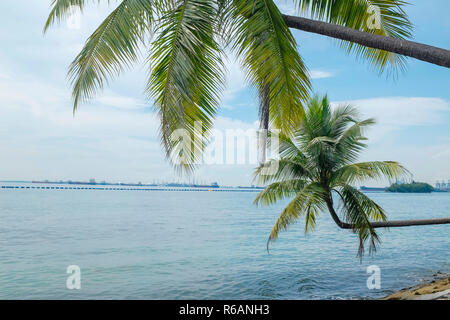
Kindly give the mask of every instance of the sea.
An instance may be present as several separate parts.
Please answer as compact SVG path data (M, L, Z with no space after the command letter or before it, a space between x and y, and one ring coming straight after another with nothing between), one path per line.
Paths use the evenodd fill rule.
M381 245L373 255L366 254L361 261L357 256L358 237L350 231L338 229L327 212L320 213L315 231L305 235L302 217L278 238L267 250L266 244L270 230L287 201L268 207L257 207L252 203L257 194L251 190L211 189L194 190L184 189L156 190L136 187L129 190L106 190L109 188L51 189L37 189L32 187L52 187L27 183L0 183L0 242L0 299L378 299L403 288L413 286L437 276L450 273L450 225L420 226L380 230ZM390 220L450 217L450 193L413 194L375 193L366 193L385 209ZM374 286L374 274L378 277L378 284Z

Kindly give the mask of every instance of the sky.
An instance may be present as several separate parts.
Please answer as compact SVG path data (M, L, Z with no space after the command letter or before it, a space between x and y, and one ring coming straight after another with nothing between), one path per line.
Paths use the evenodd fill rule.
M80 106L78 112L73 117L70 85L67 76L67 69L87 38L114 7L114 0L110 6L95 4L86 9L80 19L56 26L43 36L42 29L50 8L50 0L1 0L0 5L0 125L0 180L86 180L91 179L124 182L159 182L186 179L178 177L165 159L158 135L158 120L144 92L148 67L143 61L113 81L94 100ZM376 160L391 160L400 162L412 172L416 181L423 181L433 184L438 180L450 180L450 73L448 69L409 58L406 71L394 77L379 74L364 61L360 61L340 49L336 41L322 36L294 30L300 53L311 73L314 92L327 95L334 104L349 103L357 107L365 118L374 117L378 124L368 131L368 147L361 157L361 161ZM227 62L227 86L215 124L217 130L258 128L257 95L247 83L239 65L231 55ZM449 0L410 0L406 10L414 26L414 41L450 49L450 21L446 14L450 9ZM217 182L222 185L251 185L255 165L249 164L202 165L190 179L199 182ZM291 1L277 1L282 12L296 14ZM365 185L383 185L384 181L369 181Z

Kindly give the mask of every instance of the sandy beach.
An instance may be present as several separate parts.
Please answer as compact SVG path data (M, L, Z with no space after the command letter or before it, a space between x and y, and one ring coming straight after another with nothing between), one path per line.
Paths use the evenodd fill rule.
M444 276L440 276L430 282L427 282L417 286L401 290L382 299L383 300L450 300L450 275L446 275Z

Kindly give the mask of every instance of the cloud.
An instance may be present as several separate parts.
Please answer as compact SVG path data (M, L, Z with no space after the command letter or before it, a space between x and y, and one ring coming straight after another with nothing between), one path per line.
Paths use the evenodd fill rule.
M170 168L165 162L158 138L159 121L153 113L143 108L133 107L136 103L139 107L140 100L134 98L121 96L111 91L105 96L99 98L103 103L92 102L81 106L75 116L73 116L69 90L65 86L34 80L32 76L25 74L13 81L0 81L0 147L2 151L2 179L38 179L42 178L69 179L96 177L107 179L136 178L150 176L150 172L171 172Z
M310 73L311 78L314 79L318 79L329 78L334 76L334 73L328 71L316 70L311 70Z
M140 109L148 107L149 104L142 100L137 99L132 97L128 97L122 96L109 92L110 93L102 94L95 100L103 105L122 109L126 109L130 110L135 109Z
M405 166L413 175L414 180L429 183L433 185L438 180L450 180L450 144L435 144L427 146L418 147L414 146L399 144L394 144L387 142L375 147L369 147L362 157L361 161L386 160L390 160L399 162ZM379 183L376 185L383 185L383 183Z
M450 111L450 103L441 98L411 97L386 97L384 98L378 98L350 101L350 103L355 105L361 110L363 114L374 116L384 123L396 126L425 125L434 124L438 123L442 120L441 113Z
M438 124L443 122L443 115L448 115L450 112L450 103L443 99L438 98L416 97L384 97L382 98L375 98L334 102L333 105L345 104L349 104L358 108L364 118L375 118L378 124L370 130L369 138L375 141L379 141L387 135L395 131L408 127Z
M438 179L450 179L450 141L443 139L436 138L425 145L419 144L400 138L402 132L421 126L427 126L427 132L435 126L445 126L450 116L450 105L448 101L440 98L416 97L384 97L338 102L334 102L333 106L340 104L350 104L358 108L363 118L375 118L378 123L367 131L369 147L362 155L361 161L386 160L398 161L414 174L414 180L427 182L432 184ZM372 185L386 185L386 181L368 183Z
M229 52L226 60L225 58L226 79L225 90L223 94L223 100L225 105L228 105L228 109L233 109L229 102L233 100L237 96L239 92L248 88L248 84L246 83L244 70L243 70L241 65L234 55Z
M228 117L218 117L216 118L214 128L216 129L224 131L228 129L232 130L236 130L240 129L244 130L253 129L258 129L259 127L259 122L255 121L251 123L245 122L237 119L233 119Z

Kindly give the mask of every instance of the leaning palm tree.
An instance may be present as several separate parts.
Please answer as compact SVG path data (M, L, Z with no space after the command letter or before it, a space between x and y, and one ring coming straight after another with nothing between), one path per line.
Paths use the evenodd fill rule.
M363 130L374 123L373 119L360 120L356 109L346 104L332 109L326 96L322 98L316 96L309 101L304 120L291 137L280 135L280 159L272 159L256 170L256 175L260 182L265 184L270 183L255 199L256 204L269 205L286 198L293 198L281 213L270 234L268 244L277 238L279 233L301 217L305 218L305 232L312 231L316 225L316 219L319 213L328 210L335 223L342 228L351 228L359 237L359 256L363 255L366 241L370 243L369 252L375 251L379 238L372 223L386 220L386 212L371 199L356 189L354 185L367 179L380 178L392 179L409 173L402 165L391 161L380 161L356 163L359 154L366 146ZM264 175L264 167L278 165L278 169L274 174ZM343 223L338 215L342 215Z
M225 78L224 52L234 51L246 72L248 80L260 93L261 128L266 129L270 126L281 129L283 133L290 135L303 119L303 104L308 100L311 87L309 73L297 49L297 44L286 22L292 21L282 14L273 0L117 0L118 5L89 38L84 47L70 66L69 74L73 87L74 112L80 104L92 98L112 79L138 60L144 47L148 58L150 69L146 92L151 99L160 117L161 140L169 159L177 159L183 156L186 169L191 169L196 161L201 156L219 106ZM401 41L410 37L412 27L404 10L405 2L400 0L302 0L296 1L301 16L321 19L316 23L324 31L323 23L362 32L368 37L379 36ZM406 62L402 55L349 41L341 36L343 48L370 62L381 71L402 69ZM52 0L52 8L44 30L70 16L74 7L84 10L88 3L107 2L100 0ZM178 129L186 130L192 138L192 151L186 158L181 137L172 134ZM376 18L379 25L373 29L368 22L372 17L371 11L374 5L378 8ZM297 20L289 24L294 27L300 25ZM399 42L399 47L405 47L405 43ZM201 127L194 125L201 122Z

